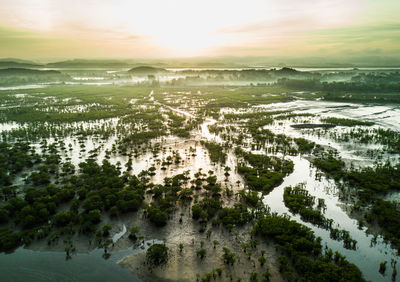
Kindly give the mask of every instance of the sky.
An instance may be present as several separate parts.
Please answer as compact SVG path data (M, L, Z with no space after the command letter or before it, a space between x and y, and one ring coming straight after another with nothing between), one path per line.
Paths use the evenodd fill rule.
M71 0L0 0L0 57L13 57L29 59L88 58L160 58L216 56L352 56L368 56L373 55L400 56L400 0L217 0Z

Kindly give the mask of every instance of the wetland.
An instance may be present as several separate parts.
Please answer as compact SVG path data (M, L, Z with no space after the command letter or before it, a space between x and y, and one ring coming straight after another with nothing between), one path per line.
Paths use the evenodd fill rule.
M4 69L0 73L0 278L4 281L120 281L398 281L400 237L400 99L397 69L220 69L167 69L146 67L128 68L39 68L32 70Z

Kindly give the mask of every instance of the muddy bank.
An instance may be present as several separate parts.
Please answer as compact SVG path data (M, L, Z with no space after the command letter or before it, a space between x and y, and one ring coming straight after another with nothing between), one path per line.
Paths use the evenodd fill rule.
M243 250L242 245L243 242L249 240L249 236L246 230L241 231L237 236L227 231L219 230L211 234L210 238L206 238L205 234L186 233L177 228L177 232L169 237L166 244L169 249L169 258L168 263L164 266L152 268L146 263L146 252L144 251L130 255L120 260L119 264L145 281L196 281L197 278L201 278L219 268L223 271L220 276L215 272L218 281L227 281L241 279L248 281L252 272L256 272L259 280L267 268L271 276L271 281L284 281L280 274L277 260L278 256L272 245L266 245L263 241L253 250L250 258ZM224 247L229 249L236 254L236 261L233 266L225 264L222 257ZM202 259L195 254L201 247L203 241L203 247L206 251L206 256ZM262 256L261 250L265 251L266 264L261 265L257 258ZM178 249L180 243L184 244L182 252ZM214 240L216 240L220 243L214 247Z

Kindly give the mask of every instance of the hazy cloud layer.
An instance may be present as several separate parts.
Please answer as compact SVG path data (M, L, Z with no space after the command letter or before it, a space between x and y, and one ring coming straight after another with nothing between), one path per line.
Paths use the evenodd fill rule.
M268 55L288 55L339 54L346 51L379 50L384 53L400 49L400 38L399 1L391 0L376 1L368 0L250 0L246 1L208 0L199 1L181 0L160 1L90 0L83 1L73 0L0 0L0 56L14 56L30 58L57 57L156 57L173 56Z

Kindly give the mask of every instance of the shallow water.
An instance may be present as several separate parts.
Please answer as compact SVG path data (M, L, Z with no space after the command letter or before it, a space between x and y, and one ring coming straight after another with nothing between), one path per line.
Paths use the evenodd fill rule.
M134 252L133 250L125 250L112 253L108 260L102 259L103 250L97 249L88 253L81 253L72 255L72 259L66 261L65 252L49 252L33 251L21 248L10 254L0 254L0 281L19 281L23 282L30 281L119 281L142 281L133 274L116 264L118 260Z
M78 253L72 254L72 259L66 260L65 252L34 251L21 247L10 254L0 253L0 281L13 281L17 282L36 281L101 281L107 282L112 281L130 281L141 282L142 280L116 263L123 258L132 254L145 251L153 244L158 244L163 242L159 240L146 240L134 249L130 248L116 251L108 251L111 255L107 260L102 257L104 249L96 249L86 253ZM125 224L122 231L126 231ZM120 231L119 236L123 236Z
M127 231L127 229L124 223L122 229L122 230L114 235L112 238L113 243L115 243L121 238L122 238Z
M351 139L347 142L337 141L331 138L328 134L333 133L339 135L355 128L382 128L400 131L400 106L396 105L369 105L320 101L297 100L292 102L263 105L254 106L254 109L291 111L293 113L308 113L315 114L315 117L298 117L286 120L276 120L272 125L268 125L264 127L278 134L284 134L293 138L298 138L302 137L321 145L332 147L338 151L343 160L356 166L372 166L376 160L376 156L367 155L367 150L373 151L382 150L379 154L383 160L389 160L395 163L400 161L399 155L394 154L390 154L383 152L384 146L379 144L363 144ZM362 126L351 127L337 126L331 129L324 130L308 129L298 129L291 127L292 124L301 123L320 123L322 118L330 117L354 119L364 121L370 121L376 124L370 127Z
M19 128L21 127L21 125L15 122L8 122L6 123L0 123L0 132L5 131L6 131Z
M31 84L33 85L28 85L12 86L0 87L0 91L3 90L14 90L29 89L44 88L48 86L47 84Z
M340 118L348 118L374 122L378 125L385 127L388 127L394 130L400 130L400 106L396 104L387 104L383 105L377 104L361 104L323 101L307 100L296 100L291 102L262 105L255 106L259 108L271 110L290 110L296 113L305 112L315 114L321 114L324 116L330 116Z

